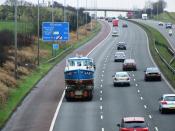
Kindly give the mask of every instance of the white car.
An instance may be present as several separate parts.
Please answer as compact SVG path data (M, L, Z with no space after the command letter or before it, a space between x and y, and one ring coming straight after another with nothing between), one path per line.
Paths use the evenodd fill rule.
M159 100L159 111L162 113L166 113L164 112L169 110L170 112L172 110L173 111L174 110L175 112L175 94L163 94L161 98Z
M117 62L123 62L126 58L126 56L124 52L116 52L114 57L114 61Z
M158 24L159 26L163 26L164 24L164 23L160 21Z
M120 35L119 34L118 31L114 30L112 33L112 36L116 37Z
M126 85L130 86L130 77L128 73L126 72L116 72L114 76L113 77L113 84L115 88L117 85Z

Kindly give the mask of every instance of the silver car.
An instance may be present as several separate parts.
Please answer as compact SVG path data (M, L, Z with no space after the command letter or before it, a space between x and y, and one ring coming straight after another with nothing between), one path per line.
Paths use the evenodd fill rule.
M115 88L117 85L126 85L130 86L130 77L128 73L126 72L116 72L114 76L113 77L113 84Z
M120 35L119 34L118 31L114 30L112 33L112 36L116 37Z
M162 112L162 114L166 112L164 111L169 111L167 110L172 111L174 110L175 112L175 94L163 94L161 98L159 100L159 110L161 114Z
M114 61L117 62L123 62L126 58L126 56L124 52L116 52L114 57Z

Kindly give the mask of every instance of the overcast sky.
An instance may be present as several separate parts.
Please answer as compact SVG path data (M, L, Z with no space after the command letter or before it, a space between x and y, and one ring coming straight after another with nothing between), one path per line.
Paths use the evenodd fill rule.
M126 9L139 8L143 8L145 4L146 1L150 1L154 2L158 0L97 0L97 8L113 8ZM79 1L79 6L84 7L86 6L86 0L65 0L66 2L66 4L73 6L77 6L77 1ZM167 2L167 6L166 10L173 12L175 12L175 0L164 0ZM95 6L95 2L94 1L96 0L87 0L87 7L93 7ZM38 0L25 0L29 2L37 3ZM40 0L38 1L48 3L48 1L52 1L50 0ZM64 3L64 0L53 0L58 2L60 3ZM1 4L7 0L0 0L0 4ZM99 14L103 14L103 12L99 12L101 13L97 13ZM108 13L108 15L110 14L114 14L112 13Z

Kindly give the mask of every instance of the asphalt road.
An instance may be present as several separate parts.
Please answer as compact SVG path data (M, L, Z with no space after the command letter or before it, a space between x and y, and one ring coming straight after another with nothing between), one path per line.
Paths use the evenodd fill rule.
M173 30L172 28L173 32L173 35L171 36L170 37L168 31L170 30L165 28L165 24L162 26L160 26L158 25L159 21L147 20L137 20L135 21L141 22L150 26L156 29L160 32L161 32L161 33L169 42L173 48L175 52L175 25L173 25Z
M29 94L13 114L11 118L7 123L4 128L3 131L48 131L58 103L60 99L65 88L64 81L64 73L63 73L65 65L65 59L64 59L53 68L36 86ZM102 24L102 28L98 35L93 39L86 44L86 45L82 46L69 55L68 57L73 56L74 56L78 53L85 55L97 45L101 41L108 35L110 31L110 27L107 23L103 22L99 22Z
M128 28L121 28L121 21L118 29L120 33L120 36L115 38L111 36L90 54L90 57L94 58L96 63L97 71L96 69L94 97L92 101L86 102L68 102L64 99L56 119L53 131L114 131L118 130L116 124L120 122L122 117L131 116L144 116L150 128L150 131L175 131L175 125L174 123L175 119L175 114L160 114L158 110L158 99L162 94L167 93L173 93L164 80L160 82L144 82L144 70L150 66L154 66L152 61L148 52L147 41L147 37L144 31L139 27L133 23L127 22L129 26ZM128 58L132 58L136 59L138 71L130 72L131 80L131 87L113 87L112 79L112 75L117 71L122 71L122 63L114 62L114 54L117 50L115 45L120 41L125 41L127 44L127 49L125 52Z

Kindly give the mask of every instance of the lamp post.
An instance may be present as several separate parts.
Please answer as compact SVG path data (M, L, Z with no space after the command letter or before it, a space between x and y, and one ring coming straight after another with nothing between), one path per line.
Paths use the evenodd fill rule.
M14 32L15 36L14 34L15 39L14 37L15 43L15 70L14 71L16 80L17 78L17 0L15 0L15 15L14 13L15 17L14 15L15 19L15 28Z
M65 9L66 11L65 5L66 7L66 0L64 0L64 7L63 11L64 9L63 13L64 19L64 23L66 20L66 13Z
M79 1L80 0L77 0L77 41L79 38L79 31L78 30L79 26L78 21L79 15L78 10L79 12L79 3L78 5Z
M37 63L38 67L40 63L39 60L40 62L39 56L40 58L40 51L39 53L40 49L39 39L40 37L40 31L39 33L40 29L40 26L39 28L40 25L39 26L40 23L40 18L39 5L39 0L38 1L38 28L37 33L38 37L37 46Z

